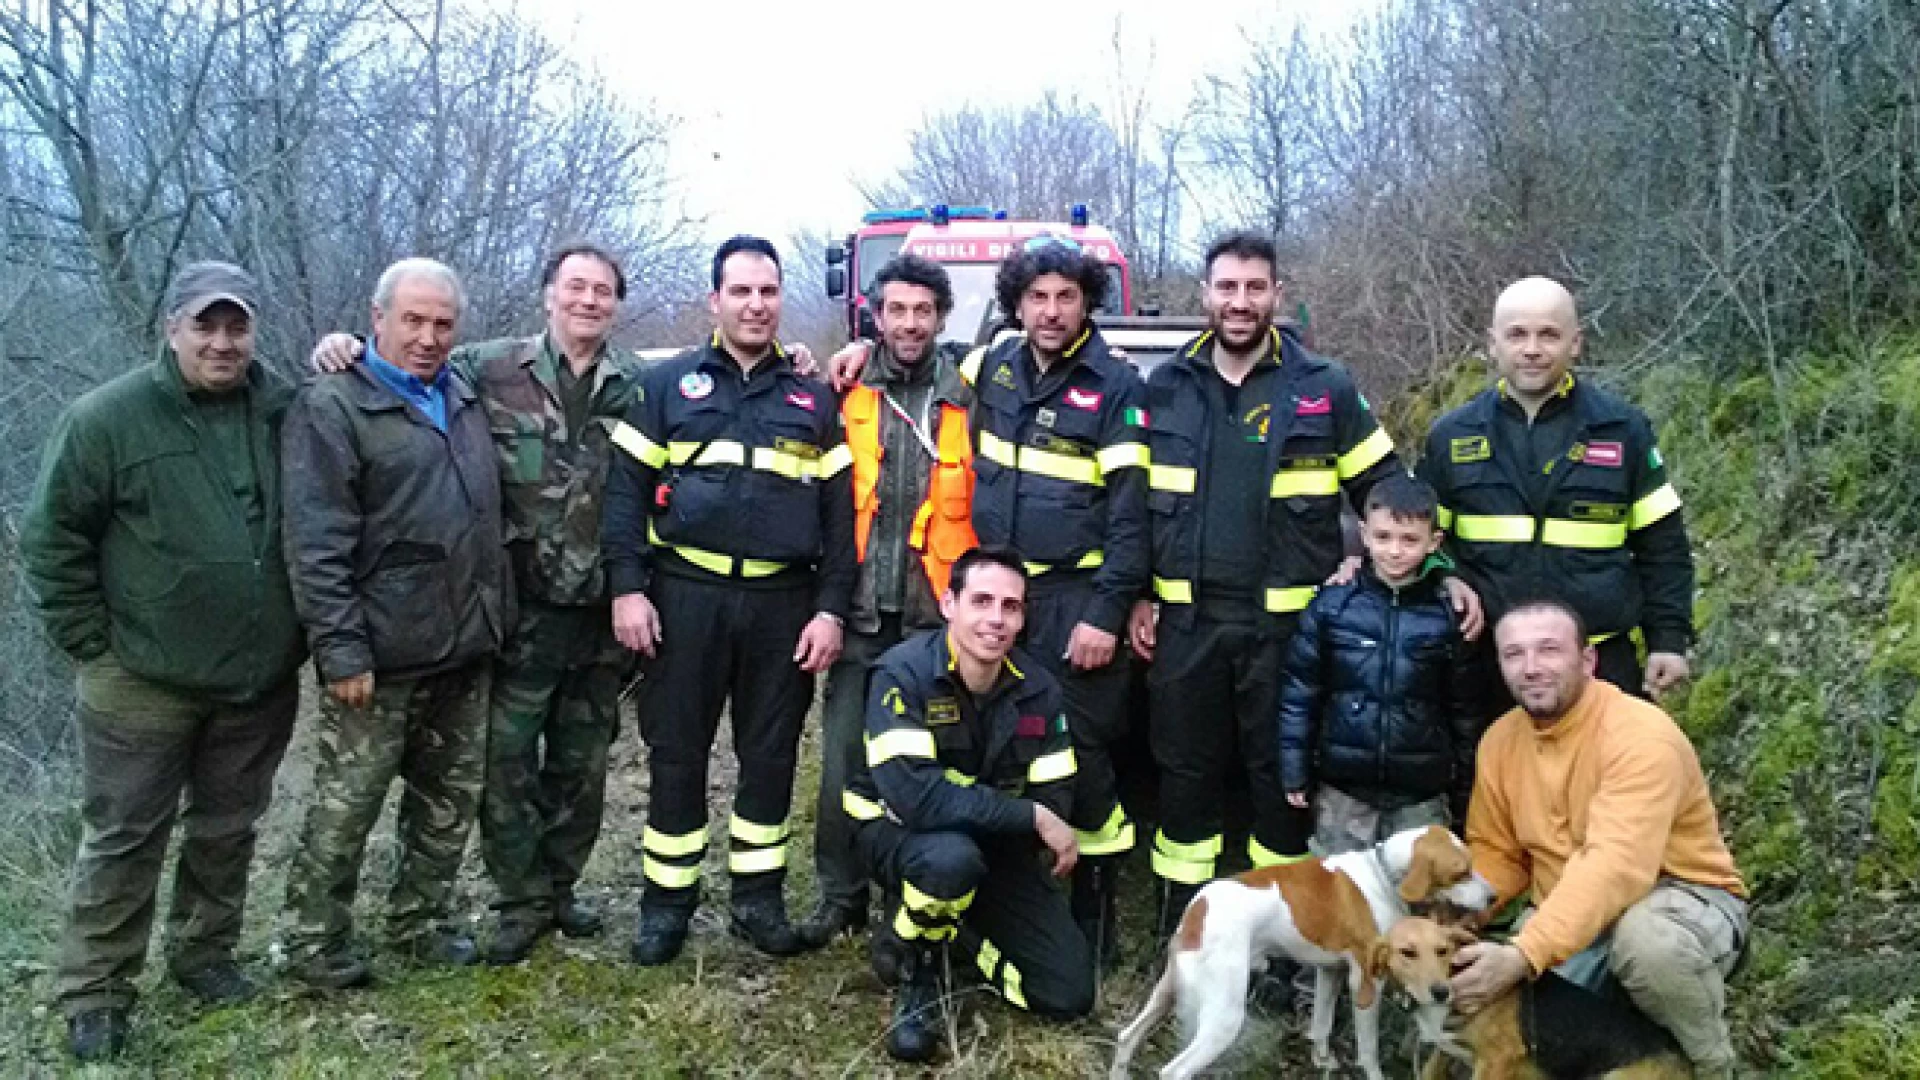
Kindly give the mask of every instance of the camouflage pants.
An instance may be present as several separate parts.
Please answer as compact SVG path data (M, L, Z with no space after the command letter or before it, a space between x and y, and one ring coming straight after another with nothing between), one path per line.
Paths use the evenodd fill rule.
M413 678L377 678L373 700L367 708L348 709L323 693L312 799L287 887L287 952L293 961L346 945L366 843L396 776L405 782L397 823L402 852L388 900L388 923L395 939L422 933L446 919L450 895L475 815L483 783L491 661L482 661L448 672Z
M239 937L258 820L268 806L274 775L291 737L299 689L294 678L250 704L227 704L180 692L126 672L109 654L84 665L80 673L79 728L83 769L83 836L73 869L68 917L60 942L56 994L65 1013L130 1005L147 950L168 843L178 816L183 832L168 919L169 967L187 973L228 957Z
M1313 852L1323 857L1368 848L1402 830L1431 825L1448 826L1449 820L1446 796L1440 796L1407 806L1382 809L1324 784L1314 791L1310 805L1314 816Z
M556 901L570 894L595 846L602 822L609 743L617 731L619 695L629 655L612 636L610 608L604 605L561 607L529 603L522 607L519 621L494 670L484 798L481 819L482 849L503 916L521 913L537 919L551 918Z

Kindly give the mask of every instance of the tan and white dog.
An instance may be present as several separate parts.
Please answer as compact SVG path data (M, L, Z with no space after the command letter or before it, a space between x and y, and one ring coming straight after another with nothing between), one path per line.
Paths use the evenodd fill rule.
M1437 901L1465 911L1482 912L1494 899L1492 886L1473 872L1465 844L1442 827L1405 830L1366 850L1252 871L1208 884L1191 900L1169 949L1168 963L1141 1015L1121 1032L1110 1078L1124 1078L1133 1055L1149 1033L1178 1005L1187 1045L1159 1074L1165 1080L1178 1080L1198 1074L1231 1046L1244 1024L1250 978L1272 956L1283 955L1316 970L1316 983L1310 1031L1315 1063L1324 1069L1336 1065L1330 1044L1342 967L1354 997L1355 1035L1360 1066L1369 1080L1385 1080L1378 1061L1378 993L1373 972L1383 970L1385 944L1381 936L1414 905Z

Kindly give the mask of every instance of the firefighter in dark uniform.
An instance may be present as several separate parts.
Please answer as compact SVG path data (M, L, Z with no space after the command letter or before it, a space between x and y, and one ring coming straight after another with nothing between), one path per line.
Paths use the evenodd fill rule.
M1148 577L1147 416L1139 380L1128 363L1111 355L1089 316L1106 295L1105 267L1071 240L1043 233L1001 265L995 288L1001 309L1017 317L1024 333L968 355L961 373L975 388L973 524L981 544L1014 547L1027 559L1032 582L1024 646L1062 682L1080 771L1072 822L1079 834L1081 858L1071 890L1075 915L1104 965L1115 957L1115 891L1121 858L1134 844L1134 827L1119 802L1109 749L1126 734L1128 658L1119 641L1134 600L1145 592Z
M788 856L788 815L801 727L813 697L813 678L837 658L854 575L850 462L829 387L797 373L776 340L781 298L781 272L773 245L757 237L736 237L722 245L714 259L712 307L718 327L710 343L643 371L636 402L613 436L619 449L608 483L603 533L618 639L645 657L639 728L650 754L650 811L642 840L645 887L633 959L644 965L665 964L679 954L699 898L700 867L706 846L706 764L720 716L729 699L739 776L729 828L733 931L764 951L788 956L806 947L789 922L782 892Z
M1161 930L1167 934L1195 891L1215 876L1223 849L1223 791L1233 768L1245 769L1254 811L1247 855L1256 868L1303 858L1311 831L1310 815L1287 804L1278 771L1277 715L1285 645L1318 586L1342 566L1342 498L1358 509L1377 480L1404 470L1389 438L1343 366L1310 352L1272 320L1280 295L1275 246L1259 233L1234 232L1217 239L1205 256L1208 331L1151 374L1146 390L1151 417L1152 586L1156 601L1136 604L1129 632L1135 650L1153 661L1148 677L1154 757L1161 771L1160 821L1150 861L1161 882Z
M1428 436L1420 471L1440 495L1440 519L1459 570L1483 597L1491 620L1530 597L1551 596L1573 605L1585 621L1598 654L1598 675L1628 692L1658 697L1687 677L1694 570L1679 497L1670 483L1649 422L1639 409L1571 372L1582 346L1577 309L1572 295L1556 281L1535 277L1516 282L1502 293L1494 310L1488 345L1501 377L1498 384L1435 422ZM1648 660L1643 672L1631 634L1637 628L1644 637ZM1493 704L1502 711L1513 704L1502 688Z
M865 718L865 754L843 793L843 808L856 823L855 848L887 891L890 912L875 947L897 954L875 968L899 982L887 1050L901 1060L926 1061L938 1050L943 983L949 970L975 971L1008 1002L1044 1016L1071 1020L1088 1014L1094 998L1092 957L1064 896L1048 878L1070 872L1079 856L1075 832L1066 822L1078 770L1061 687L1031 656L1013 647L1024 620L1028 579L1021 558L1004 549L975 549L957 559L940 605L948 627L913 635L881 657L872 676Z

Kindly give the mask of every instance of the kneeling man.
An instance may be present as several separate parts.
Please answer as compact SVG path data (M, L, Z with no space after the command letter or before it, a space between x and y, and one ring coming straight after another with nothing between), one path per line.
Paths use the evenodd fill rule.
M1548 969L1600 993L1621 988L1638 1008L1673 1034L1702 1077L1731 1077L1734 1058L1724 1014L1725 982L1744 948L1749 927L1745 888L1723 839L1701 766L1687 737L1662 710L1594 677L1597 658L1578 613L1562 602L1549 600L1516 605L1496 624L1495 641L1502 674L1520 707L1499 718L1481 742L1466 834L1477 870L1495 885L1503 903L1530 891L1538 906L1509 943L1480 943L1464 949L1452 985L1457 1006L1468 1013Z
M887 892L891 920L874 941L878 968L900 979L887 1049L899 1060L926 1061L938 1050L943 976L950 960L956 969L971 966L1009 1002L1043 1016L1075 1019L1091 1010L1094 994L1092 957L1062 891L1047 878L1069 875L1079 856L1075 834L1066 822L1076 766L1059 683L1012 646L1024 623L1027 581L1024 563L1010 551L975 548L957 559L940 605L947 627L913 636L880 657L871 679L866 712L864 764L849 778L842 805L856 825L855 849Z

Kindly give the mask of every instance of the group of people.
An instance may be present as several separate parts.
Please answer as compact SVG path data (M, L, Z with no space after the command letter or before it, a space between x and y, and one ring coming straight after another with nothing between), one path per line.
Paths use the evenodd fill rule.
M1146 663L1149 738L1160 788L1149 852L1163 932L1214 875L1365 847L1412 823L1463 827L1479 871L1531 911L1511 941L1469 949L1455 989L1464 1008L1549 969L1623 993L1671 1030L1707 1076L1731 1069L1722 984L1746 943L1745 896L1686 737L1649 701L1687 677L1692 567L1680 507L1643 414L1571 370L1582 345L1573 296L1546 278L1516 282L1495 303L1488 342L1501 382L1435 423L1412 476L1349 373L1277 324L1278 255L1264 236L1236 231L1211 244L1203 261L1210 328L1143 381L1091 321L1107 286L1104 267L1068 238L1042 234L1001 265L996 299L1015 332L971 352L938 342L953 292L941 267L907 254L882 267L869 294L880 333L814 372L778 342L783 273L771 243L737 236L714 253L708 342L644 367L606 341L626 282L613 255L582 244L547 263L543 334L453 349L463 302L458 276L431 260L403 259L376 285L370 338L329 337L316 352L321 374L295 394L251 360L259 298L244 270L205 262L180 271L167 297L167 354L77 401L51 443L21 547L50 633L78 661L86 820L57 982L75 1056L106 1057L122 1047L168 837L184 792L184 833L166 949L172 977L208 1002L239 1001L255 989L233 959L255 831L294 720L298 665L310 651L322 688L314 788L287 893L287 973L322 989L356 987L372 975L349 918L367 837L397 775L402 858L387 908L394 943L419 963L520 963L546 934L593 935L602 918L573 891L596 837L623 686L633 685L649 773L636 963L670 964L686 944L708 854L707 767L720 716L730 716L739 771L726 833L732 931L767 954L790 956L869 926L875 971L896 990L888 1051L906 1061L938 1053L940 1001L953 978L977 976L1015 1006L1066 1019L1086 1014L1118 944L1115 897L1137 829L1116 783L1114 754L1129 735L1134 664ZM826 674L815 846L820 904L798 923L788 917L789 812L801 733L819 675ZM476 815L499 916L483 951L449 919L450 886ZM1240 782L1253 810L1244 852L1228 850L1227 791ZM1342 508L1359 516L1363 556L1347 557Z

